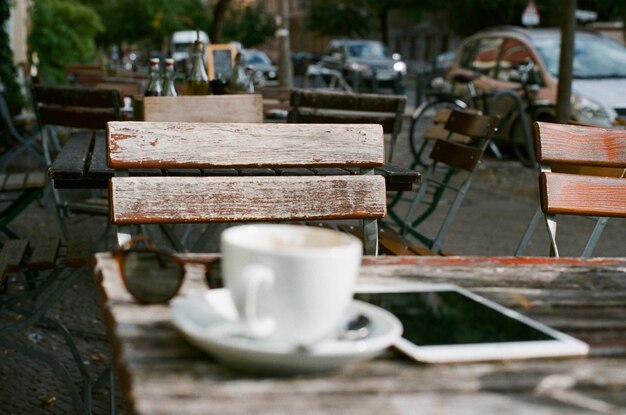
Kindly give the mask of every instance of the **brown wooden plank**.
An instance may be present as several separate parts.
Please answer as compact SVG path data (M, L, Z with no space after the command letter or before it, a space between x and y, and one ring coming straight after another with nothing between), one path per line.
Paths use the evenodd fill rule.
M122 104L122 99L118 91L114 89L109 90L103 89L76 87L48 86L46 85L35 85L33 88L34 101L39 104L52 105L67 107L113 108Z
M29 247L29 241L24 239L18 239L16 240L11 240L5 241L0 253L0 264L7 264L9 272L16 272L20 270L20 267Z
M68 267L81 267L91 265L93 261L93 255L91 251L91 237L88 235L79 235L74 233L71 237L68 243L64 260L64 264Z
M544 163L558 162L600 166L626 168L626 131L622 129L613 130L595 127L568 125L540 122L534 124L535 150L539 162Z
M113 122L108 124L108 165L115 168L222 168L268 167L277 166L284 167L375 166L384 164L384 148L382 128L378 125L269 124L136 122Z
M27 175L24 186L28 189L33 188L43 188L46 184L46 174L41 171L37 171L33 172L29 172Z
M442 140L437 140L430 154L430 158L436 161L447 164L449 166L468 171L473 171L478 164L484 151L480 148L470 146L460 143Z
M41 123L45 125L56 125L77 128L97 129L104 130L108 121L120 120L120 116L112 109L96 109L80 107L47 106L39 108L39 118Z
M32 243L33 250L28 263L28 269L33 270L53 269L56 265L56 260L58 255L61 242L60 238L55 237L53 238L39 238Z
M255 94L234 94L229 95L184 96L170 97L144 97L143 102L144 121L168 121L191 122L216 122L263 123L263 100L261 95Z
M8 175L4 185L4 190L8 191L21 190L25 188L26 177L26 173L13 173Z
M68 180L75 180L84 179L87 171L87 163L90 150L92 146L93 132L82 131L73 133L59 154L54 161L51 170L55 174L51 179Z
M322 124L378 124L382 126L384 133L393 133L395 126L395 115L382 115L374 113L334 113L326 111L324 112L319 111L313 112L308 112L304 109L299 112L297 119L297 123Z
M95 132L91 155L88 166L87 176L93 179L107 179L114 175L114 169L110 168L106 163L106 138L103 132Z
M300 107L324 108L329 109L350 109L354 111L369 111L394 113L397 111L399 104L406 103L406 96L394 95L372 94L354 94L341 92L327 91L314 91L299 89L294 89L291 93L291 106L295 105L295 99Z
M626 217L626 179L620 178L564 174L560 173L541 173L540 178L540 189L543 212L551 214L567 214L597 216Z
M109 192L111 200L111 221L115 224L154 223L217 222L338 219L361 218L380 218L386 215L386 199L384 178L374 175L360 176L289 176L255 177L115 177L111 179Z
M453 110L450 114L444 126L446 130L463 135L485 139L489 139L499 124L500 118L499 116L489 116L477 114L473 112L458 110Z

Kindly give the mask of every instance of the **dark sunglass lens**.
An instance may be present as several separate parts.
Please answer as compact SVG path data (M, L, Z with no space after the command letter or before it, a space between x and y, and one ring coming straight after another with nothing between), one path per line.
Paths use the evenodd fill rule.
M140 252L132 251L127 253L124 263L124 267L123 271L128 291L134 296L145 303L157 303L166 301L175 295L182 281L183 277L180 266L176 263L168 255L161 255L155 252Z

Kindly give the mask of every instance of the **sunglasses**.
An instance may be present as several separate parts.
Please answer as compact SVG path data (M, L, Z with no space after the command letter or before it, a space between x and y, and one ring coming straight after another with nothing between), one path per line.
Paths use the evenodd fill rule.
M117 263L124 283L129 293L139 302L146 304L166 303L177 294L182 284L186 274L185 266L190 263L204 267L205 277L208 288L214 288L220 286L218 268L213 266L220 258L184 258L171 252L159 249L152 240L144 236L140 236L132 239L119 248L113 251L113 256Z

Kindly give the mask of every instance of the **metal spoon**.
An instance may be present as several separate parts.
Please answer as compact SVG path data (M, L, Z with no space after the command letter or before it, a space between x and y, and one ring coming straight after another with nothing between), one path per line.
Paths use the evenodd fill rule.
M369 335L370 331L371 320L366 316L362 314L358 314L346 322L344 327L341 328L338 334L338 338L342 340L348 340L353 341L361 339Z

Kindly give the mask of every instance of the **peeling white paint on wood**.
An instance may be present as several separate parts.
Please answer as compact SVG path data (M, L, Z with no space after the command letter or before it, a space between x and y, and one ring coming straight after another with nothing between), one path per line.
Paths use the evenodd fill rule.
M275 167L380 166L384 164L384 140L382 126L374 124L278 124L147 122L109 122L107 127L108 155L109 166L116 168L163 168Z
M383 218L386 214L386 193L384 177L374 175L349 175L345 176L249 176L221 177L113 177L110 183L111 222L115 224L211 222L336 219L363 218Z
M261 94L237 94L231 95L182 96L170 97L143 97L143 121L158 121L203 122L218 122L263 123L263 102Z

